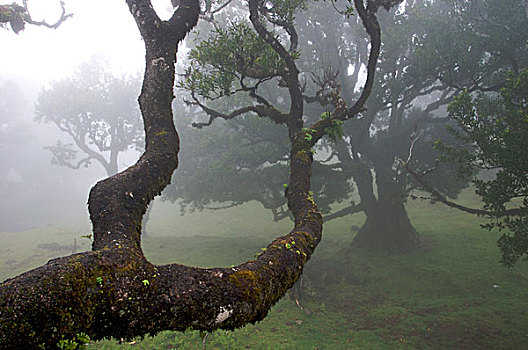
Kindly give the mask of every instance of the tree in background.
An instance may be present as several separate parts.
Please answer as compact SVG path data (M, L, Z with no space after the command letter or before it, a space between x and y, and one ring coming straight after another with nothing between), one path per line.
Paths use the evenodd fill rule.
M399 160L408 160L420 164L422 172L434 166L439 153L430 147L437 138L447 138L446 125L452 124L445 112L445 106L466 88L472 91L497 89L504 80L504 71L523 64L527 57L525 39L528 33L528 28L523 12L519 12L520 0L513 0L506 3L491 1L454 2L432 1L409 1L388 13L380 14L383 42L373 91L361 116L343 124L345 138L333 148L339 163L335 165L352 178L357 187L361 201L332 215L346 215L362 210L368 218L354 239L354 244L361 247L405 250L413 247L417 241L417 234L408 217L404 207L407 196L418 184L407 176L398 165ZM300 21L312 35L304 38L312 43L314 55L308 57L307 62L331 62L335 76L334 86L340 87L342 97L346 99L357 94L355 87L358 83L359 73L367 63L365 52L368 44L361 36L348 29L351 25L328 20L326 12L320 12L315 16L311 15ZM456 171L455 167L442 164L427 177L448 195L453 196L468 183L468 178L457 180L453 175ZM322 28L317 24L325 22L331 24Z
M170 186L163 192L163 199L178 202L183 212L199 210L214 210L241 205L250 201L256 201L272 212L274 220L280 220L291 216L286 207L285 186L288 181L288 169L289 151L287 130L283 125L278 125L267 119L251 115L245 115L228 121L216 120L214 128L192 128L186 120L176 121L183 145L180 155L181 168L176 171ZM315 159L313 164L312 191L322 213L327 214L331 209L330 205L340 200L347 200L352 190L351 185L341 173ZM195 111L189 115L200 115L200 111L193 107L176 104L175 109ZM317 145L313 151L321 152Z
M13 152L13 146L25 144L32 138L27 124L20 120L22 115L27 112L26 103L24 96L17 85L13 81L0 78L0 151L2 162L2 166L0 170L0 191L3 197L13 195L20 190L24 181L23 176L19 171L18 161L12 156Z
M474 173L486 170L486 178L474 177L473 184L484 203L484 209L469 208L449 200L443 191L429 181L430 171L425 167L418 169L420 162L416 162L412 165L402 161L403 166L423 188L432 194L432 198L463 211L488 217L490 221L486 228L499 228L503 233L498 242L502 255L502 263L509 267L526 255L528 245L526 231L526 161L525 146L520 135L526 135L525 108L526 67L528 67L527 50L528 25L525 14L525 2L517 0L497 1L480 0L476 1L453 1L457 22L469 29L461 34L461 38L470 38L471 45L464 45L469 54L460 57L451 52L447 57L449 70L439 66L438 70L443 69L442 80L460 95L450 99L449 115L456 123L456 128L451 128L451 134L457 139L449 141L442 137L436 148L446 153L441 158L463 164L460 174L471 178ZM431 51L424 61L432 59L436 51Z
M139 90L139 80L131 77L116 77L109 73L100 60L95 58L90 61L81 65L73 77L54 82L49 89L45 89L40 93L35 109L35 119L40 122L53 124L70 137L73 143L66 143L59 141L54 145L45 147L52 153L52 164L78 169L82 166L87 167L94 161L102 165L109 177L118 172L118 155L130 149L141 150L143 146L143 130L136 96Z
M387 40L382 48L377 78L365 111L342 126L345 134L341 134L341 125L336 125L332 138L321 139L315 148L313 193L317 196L327 220L362 211L368 216L355 241L356 245L369 248L410 249L417 243L417 233L405 212L405 201L411 187L406 175L394 167L398 158L406 158L411 142L415 143L414 159L434 163L435 155L430 146L437 137L445 131L444 124L448 118L437 118L430 113L448 103L457 90L438 81L438 66L445 57L427 60L428 64L419 64L425 54L438 49L438 39L441 34L456 37L461 29L453 23L451 9L441 2L432 2L427 6L409 1L406 6L381 15L383 34ZM182 162L188 160L195 176L182 179L174 178L175 187L168 188L165 195L195 209L220 207L209 202L223 202L225 206L237 205L251 200L257 200L273 212L275 220L284 217L281 180L267 176L265 172L274 171L279 172L289 158L287 147L281 139L281 133L285 132L280 125L245 116L217 126L223 132L207 131L196 133L189 142L212 142L221 155L206 154L204 147L193 147L193 156L185 157L185 148L182 152ZM335 18L336 9L317 2L295 15L301 19L289 30L295 33L299 54L296 60L301 77L304 105L303 119L314 123L322 116L327 118L332 110L332 100L350 101L359 96L356 87L361 85L361 72L368 64L369 40L358 28L359 17L342 16ZM290 99L283 84L273 85L256 71L240 73L245 68L242 62L229 63L219 58L212 66L225 73L234 68L241 79L262 78L258 84L259 95L278 108L287 108ZM235 105L243 106L247 98L230 99L229 105L222 104L219 96L209 96L208 105L229 114ZM348 200L353 194L353 182L359 190L360 203L353 201L344 209L331 213L331 204ZM222 29L210 46L231 35L239 39L239 33ZM466 182L444 182L443 186L455 194ZM197 61L208 56L208 46L190 55ZM233 139L246 140L252 147L239 148ZM235 45L230 49L242 59L245 50ZM250 173L253 181L241 181L241 173ZM209 86L205 82L195 87L204 93ZM266 190L254 186L255 181L269 186ZM460 45L453 49L455 53L467 51ZM215 167L203 167L199 162L207 162ZM437 184L449 177L437 176ZM222 93L229 95L236 91L228 89ZM413 133L423 135L411 141ZM248 128L247 123L252 123L259 128ZM436 22L449 24L435 27ZM428 96L435 91L438 96Z
M20 121L20 116L26 112L26 102L23 94L15 82L1 78L0 79L0 150L10 145L27 142L30 136L28 134L27 125Z
M380 18L384 39L376 80L365 110L343 125L344 137L337 137L337 143L322 139L317 145L314 166L314 183L320 178L333 179L333 186L313 187L313 193L324 194L323 212L328 213L327 220L363 211L367 218L353 241L356 246L374 249L406 250L414 248L419 239L405 209L405 201L419 185L399 167L399 160L409 160L423 171L435 166L439 153L430 146L439 138L447 140L446 126L454 123L446 115L445 106L466 88L472 91L497 89L503 83L505 70L521 67L528 56L523 42L528 30L519 0L509 0L506 4L489 1L459 2L429 1L409 1L388 13L381 13ZM331 103L326 100L329 92L336 93L348 101L358 96L357 86L361 83L361 72L368 63L368 39L358 28L358 16L334 18L335 10L320 2L295 15L299 18L295 26L300 56L296 59L304 86L304 118L312 122L331 111ZM175 178L177 190L168 189L165 194L197 209L214 206L208 201L223 202L229 206L255 199L272 210L276 219L284 218L279 183L275 181L266 192L249 182L240 181L237 175L243 171L251 173L256 182L267 184L268 178L258 169L271 164L279 165L289 158L285 148L273 139L279 140L280 126L259 121L259 134L266 136L261 150L253 153L250 148L235 149L228 140L237 138L244 139L245 121L230 120L224 125L225 133L206 132L205 137L223 151L221 158L205 154L195 147L190 162L196 165L195 177L185 179L180 186ZM468 185L470 177L460 179L455 176L456 167L440 162L435 172L428 173L428 179L450 197L455 197L462 188ZM277 106L288 103L290 98L274 85L264 82L259 85L260 94ZM353 182L361 199L336 212L329 213L330 203L344 200L352 196ZM198 159L216 164L214 172L198 165ZM209 104L220 109L225 108L215 97ZM229 176L219 176L221 168L230 169ZM233 192L229 183L243 185ZM192 139L197 143L201 142L198 134ZM236 100L242 106L244 101Z

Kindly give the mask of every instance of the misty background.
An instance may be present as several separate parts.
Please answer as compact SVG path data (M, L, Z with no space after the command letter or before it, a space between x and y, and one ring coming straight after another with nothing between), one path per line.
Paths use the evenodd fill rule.
M86 205L89 189L100 179L107 177L104 168L97 163L75 170L51 164L51 153L43 147L55 144L57 140L72 141L54 125L35 122L34 109L38 94L54 82L75 74L81 64L95 58L104 63L115 76L137 76L142 73L144 64L144 47L135 23L124 1L91 1L74 0L66 2L66 9L75 15L55 30L28 25L26 29L17 35L7 28L0 28L0 40L2 47L0 58L0 136L0 163L0 231L14 232L52 223L82 230L90 230ZM28 1L29 8L34 20L45 20L52 24L60 15L60 2L53 0ZM120 170L132 164L138 156L138 152L131 150L120 155L118 165ZM172 13L167 1L154 1L160 15ZM1 1L1 5L12 1Z
M324 238L291 295L281 301L264 322L238 330L239 342L255 342L254 337L264 338L259 344L281 344L277 349L296 337L312 347L314 339L332 349L360 347L381 348L406 348L406 338L418 348L489 348L489 344L500 344L504 348L527 343L525 310L528 273L525 261L508 270L500 265L496 231L481 231L482 220L431 201L394 162L407 159L412 143L417 170L424 170L437 163L431 146L436 139L447 139L446 106L458 89L474 82L492 83L485 78L509 69L512 61L526 68L526 17L517 18L518 31L485 24L474 37L469 34L471 25L450 19L452 1L408 1L389 12L379 12L383 36L376 84L363 117L351 120L333 134L341 143L326 137L314 148L316 162L313 167L312 188L314 199L325 216ZM122 170L137 160L143 141L134 131L143 130L136 103L144 67L144 45L124 0L66 0L66 11L75 14L55 30L29 25L17 35L8 28L0 28L0 253L0 276L11 277L58 256L89 248L91 227L86 204L91 186L114 172L95 161L76 170L51 163L74 162L69 145L75 142L49 120L50 111L67 109L47 102L67 100L85 93L68 82L89 86L98 71L119 91L126 91L126 116L138 118L126 121L127 146L118 153L117 170ZM291 228L284 193L287 186L289 146L286 128L263 118L242 116L234 121L215 120L214 125L202 129L192 128L191 122L207 122L207 116L196 106L182 104L182 97L189 99L189 92L178 89L173 107L176 126L181 138L180 164L170 186L150 206L154 209L141 245L152 263L181 263L199 266L230 266L250 259L274 237ZM334 74L343 86L331 85L353 102L364 80L369 42L358 18L336 17L335 9L327 2L315 1L307 12L297 14L301 51L298 61L309 94L315 95L317 82ZM440 164L440 174L429 179L445 194L474 208L482 205L468 179L458 181L456 169ZM179 74L192 60L186 55L213 32L204 19L178 51ZM58 0L29 0L32 18L53 23L61 11ZM260 85L264 96L285 111L290 103L281 86L272 81ZM351 245L360 232L389 234L364 242L396 250L355 251ZM246 16L243 2L234 2L216 18L223 26L237 16ZM217 100L213 106L227 113L248 101L226 93L226 100ZM503 1L481 0L463 4L489 5L500 21L516 8L494 11ZM332 110L305 103L305 114L311 123ZM167 18L174 12L169 0L152 0L161 18ZM160 335L159 341L176 345L178 336ZM234 336L216 333L225 344L235 344ZM50 91L62 92L64 99L54 99ZM510 55L489 55L504 49ZM405 241L399 248L391 238ZM309 305L303 311L299 302Z

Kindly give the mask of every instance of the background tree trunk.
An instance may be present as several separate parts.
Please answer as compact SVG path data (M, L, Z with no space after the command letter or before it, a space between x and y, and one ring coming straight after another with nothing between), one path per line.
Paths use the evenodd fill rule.
M378 196L377 200L363 203L366 216L366 220L354 238L353 245L359 247L370 249L386 249L390 251L404 251L409 250L415 247L418 241L418 233L412 225L406 211L404 202L405 196L397 184L389 179L385 179L378 173L376 184L377 184Z
M376 189L374 185L374 181L371 170L371 164L359 159L352 159L344 143L340 141L336 146L340 161L343 163L345 171L349 171L357 187L361 202L361 210L366 214L366 219L353 241L353 246L370 249L387 249L393 251L403 251L411 249L418 243L418 234L412 225L405 209L405 195L404 190L394 177L390 168L386 163L395 157L391 151L385 152L387 161L379 163L375 169L376 177Z

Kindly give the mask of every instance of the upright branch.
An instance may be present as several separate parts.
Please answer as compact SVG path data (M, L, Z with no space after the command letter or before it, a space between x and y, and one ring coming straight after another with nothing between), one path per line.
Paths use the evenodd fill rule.
M353 105L349 107L345 100L341 97L339 88L333 89L326 98L333 105L334 109L329 115L313 125L310 130L310 142L312 146L329 131L333 127L338 126L343 122L354 117L359 113L363 111L366 102L372 90L374 84L376 67L381 47L381 33L380 26L375 14L379 7L383 6L386 10L401 2L401 0L368 0L366 6L364 0L354 0L354 6L370 39L370 50L367 65L367 77L360 95Z
M289 93L291 102L290 103L289 119L287 123L290 134L290 140L294 138L296 133L303 127L302 115L303 111L303 101L301 85L298 78L299 70L295 62L295 51L288 51L281 43L278 38L269 31L264 24L261 18L261 13L270 18L270 14L266 7L266 1L249 0L248 3L251 23L261 39L265 41L278 55L284 62L283 74L281 76L285 83ZM297 41L297 35L292 24L285 20L276 19L271 22L284 28L290 37L291 48L296 51Z

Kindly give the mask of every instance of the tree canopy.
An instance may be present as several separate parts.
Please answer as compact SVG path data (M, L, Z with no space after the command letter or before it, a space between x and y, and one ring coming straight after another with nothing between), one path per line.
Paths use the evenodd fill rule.
M327 187L311 188L328 219L363 211L368 217L355 240L356 246L405 250L416 247L418 235L405 211L405 202L408 197L417 198L413 191L421 185L398 166L399 160L407 160L420 171L436 168L427 174L428 180L449 197L456 197L460 190L468 185L472 174L462 178L456 177L457 167L446 163L438 163L439 152L431 147L439 137L448 143L451 137L445 126L455 127L456 123L447 116L445 108L461 91L497 90L504 81L504 71L525 65L526 47L523 43L527 30L524 12L516 11L523 6L519 0L513 0L503 4L492 1L465 2L461 1L410 1L379 15L383 40L372 93L364 111L342 125L343 135L334 143L321 140L314 149L321 155L316 155L313 170L314 185L321 179L332 179L332 192ZM287 149L278 142L271 143L271 133L279 134L280 126L260 122L259 131L266 140L259 152L248 149L238 150L228 141L235 138L245 139L247 120L231 119L236 106L241 107L236 113L247 113L251 97L237 97L245 92L236 82L235 76L247 82L263 76L263 68L256 75L254 67L258 63L249 48L222 41L228 31L237 31L237 38L241 37L239 28L231 27L231 23L215 23L214 38L199 42L190 55L195 68L188 70L186 87L197 95L209 96L200 102L213 111L220 112L211 119L228 117L229 122L219 127L226 128L226 132L216 136L210 131L194 134L192 142L200 143L200 135L209 141L213 136L216 148L231 149L221 157L208 156L197 147L188 161L197 167L196 177L187 177L165 192L170 199L180 199L184 204L196 209L236 205L251 200L256 200L272 210L276 219L283 218L279 193L280 181L273 181L265 194L248 182L241 181L236 175L239 171L247 171L265 185L269 179L261 169L268 164L280 165L281 160L288 159ZM297 55L295 60L303 82L304 118L312 123L331 111L331 93L347 102L358 96L360 73L368 63L368 40L357 25L358 16L335 18L323 3L316 3L295 14L297 20L290 29L295 31ZM289 101L284 84L273 85L271 78L258 83L259 95L282 111ZM356 187L360 199L341 210L331 213L331 203L349 200ZM197 163L208 158L215 166L209 171ZM280 72L280 62L270 57L271 71ZM221 168L229 169L232 176L218 177ZM240 184L236 191L230 191L230 184ZM229 97L229 103L221 102L223 94ZM275 34L280 37L281 32L274 26ZM197 126L209 124L200 119ZM212 90L217 89L218 94L208 95ZM237 54L229 57L230 50ZM207 59L212 64L206 68Z
M423 188L432 194L432 198L463 211L489 217L490 221L486 228L498 228L503 232L498 242L502 255L502 263L509 267L526 254L524 183L526 176L522 169L524 163L523 144L518 137L513 136L517 132L521 134L526 132L521 107L524 97L519 89L526 79L525 70L528 63L526 59L528 25L525 16L525 3L517 0L501 2L481 0L472 2L455 1L453 9L456 16L455 26L459 28L460 37L457 41L463 48L458 53L438 49L432 52L447 53L441 65L434 63L431 67L445 68L440 80L449 87L451 96L445 102L452 102L448 109L450 120L456 122L449 127L451 139L444 135L436 144L436 148L444 153L440 158L463 165L457 170L459 177L470 178L484 204L483 209L469 208L448 199L445 190L434 185L428 179L435 171L436 166L422 166L418 160L412 164L402 162L403 166ZM436 39L436 48L443 44L441 39ZM430 55L424 56L429 60L435 58Z

